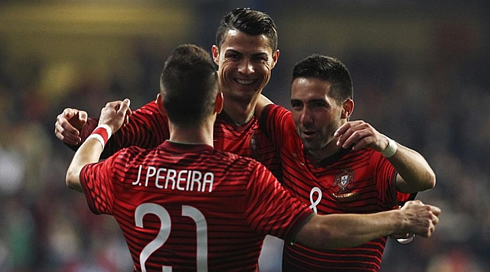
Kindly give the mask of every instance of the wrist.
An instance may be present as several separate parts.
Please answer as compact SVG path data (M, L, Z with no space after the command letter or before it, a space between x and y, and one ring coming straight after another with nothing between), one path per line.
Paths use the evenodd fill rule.
M381 152L384 157L389 158L393 156L397 151L398 147L396 142L390 138L385 136L387 138L388 142L388 146Z
M397 243L404 245L407 245L413 242L415 237L415 234L408 234L410 235L406 238L400 238L396 239Z
M107 142L112 135L112 130L108 125L104 124L97 126L87 139L93 138L97 140L101 143L103 150Z

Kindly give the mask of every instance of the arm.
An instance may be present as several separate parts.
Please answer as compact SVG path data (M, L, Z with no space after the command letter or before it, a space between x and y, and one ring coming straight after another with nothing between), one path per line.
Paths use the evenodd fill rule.
M397 171L398 173L396 180L396 187L399 192L410 193L427 190L433 188L436 182L435 174L423 156L417 152L399 144L394 143L397 147L396 152L391 156L387 158ZM379 152L387 151L390 142L388 138L374 129L371 125L362 121L352 121L344 124L336 131L334 136L339 136L337 144L345 148L352 146L352 150L359 150L363 148L372 148Z
M80 147L76 152L72 161L68 168L66 175L66 185L70 188L82 192L82 189L79 176L82 169L85 165L98 162L104 148L100 141L95 138L89 137ZM111 137L111 131L116 131L123 125L129 111L129 100L125 99L126 100L107 103L101 112L101 116L99 120L99 125L107 125L110 129L108 137Z
M151 101L142 107L134 111L128 111L127 116L131 116L126 121L125 126L115 133L107 143L101 157L106 158L125 147L134 146L138 146L144 148L151 148L157 146L169 137L168 121L165 115L160 112L155 101ZM81 111L74 109L66 109L63 113L58 116L55 126L55 133L57 137L74 150L78 149L79 145L86 139L97 125L97 120L92 118L88 118L85 124L80 127L73 124L77 122L71 115L66 114L72 111ZM76 139L70 142L67 139ZM75 147L69 144L77 144Z
M312 248L327 248L352 247L360 245L369 241L395 233L412 233L424 237L430 237L435 229L435 226L439 221L438 217L441 212L439 208L425 204L417 200L408 202L399 210L393 210L369 214L338 214L320 215L314 214L299 231L296 236L296 241Z
M261 118L260 117L265 107L270 104L273 104L273 102L267 98L267 97L262 94L258 98L254 113L257 118Z

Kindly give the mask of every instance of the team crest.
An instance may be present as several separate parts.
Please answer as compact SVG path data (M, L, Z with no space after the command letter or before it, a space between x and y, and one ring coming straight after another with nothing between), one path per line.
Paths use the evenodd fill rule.
M350 182L352 182L354 179L354 171L353 171L349 169L343 169L342 172L336 175L334 185L339 187L340 188L338 192L339 193L345 193L349 191L346 189Z

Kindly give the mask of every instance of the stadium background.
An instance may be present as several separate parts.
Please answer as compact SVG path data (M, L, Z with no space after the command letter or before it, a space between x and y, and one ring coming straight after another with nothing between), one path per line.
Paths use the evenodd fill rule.
M168 52L180 43L194 43L211 48L219 19L234 7L249 7L265 11L273 17L278 27L281 56L265 93L277 103L288 107L289 86L293 64L313 52L337 57L347 65L353 75L356 106L353 118L367 121L380 131L425 155L437 174L437 187L431 191L419 194L419 199L442 207L441 223L431 239L417 239L410 246L401 246L390 242L385 253L382 271L489 271L490 225L490 161L487 154L490 149L490 38L490 6L487 1L401 1L379 0L349 1L342 0L316 1L252 1L72 0L41 1L3 0L0 6L0 271L130 271L131 261L120 231L112 218L90 214L82 195L65 188L64 174L73 153L55 138L53 131L56 116L66 107L84 108L93 116L97 116L106 101L128 97L132 99L132 107L136 108L155 98L158 88L158 77Z

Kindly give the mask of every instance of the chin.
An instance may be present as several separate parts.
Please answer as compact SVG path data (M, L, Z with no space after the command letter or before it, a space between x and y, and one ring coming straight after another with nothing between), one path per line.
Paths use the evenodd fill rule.
M322 145L320 143L316 142L307 141L303 139L303 145L305 149L310 151L314 151L322 149Z

